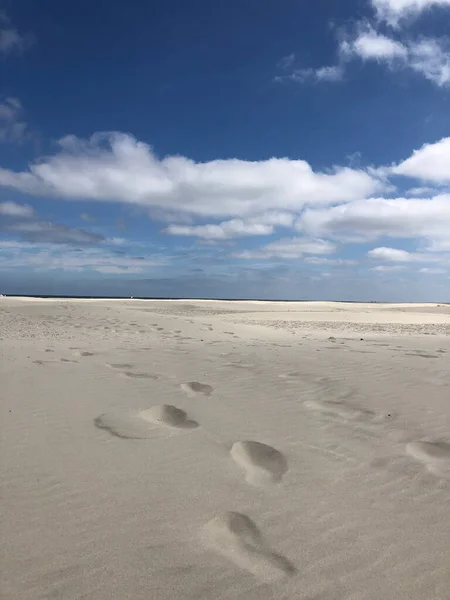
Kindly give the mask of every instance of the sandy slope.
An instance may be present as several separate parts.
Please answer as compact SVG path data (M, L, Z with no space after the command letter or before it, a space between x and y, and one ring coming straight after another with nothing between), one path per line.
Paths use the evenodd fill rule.
M0 298L1 445L0 450L2 600L76 599L117 600L233 599L258 600L448 600L450 596L450 306L309 303L293 304L180 301L40 301Z

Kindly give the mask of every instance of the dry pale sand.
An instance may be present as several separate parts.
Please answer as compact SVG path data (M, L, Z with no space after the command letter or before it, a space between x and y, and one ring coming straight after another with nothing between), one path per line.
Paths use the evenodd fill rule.
M450 600L450 306L307 303L238 303L193 301L53 301L0 298L1 463L1 600L77 599L106 600L244 599L249 600Z

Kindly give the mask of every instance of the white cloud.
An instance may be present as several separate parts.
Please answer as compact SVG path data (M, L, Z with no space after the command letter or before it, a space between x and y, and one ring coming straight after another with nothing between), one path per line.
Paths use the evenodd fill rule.
M0 203L0 215L17 218L31 218L35 216L35 211L31 206L19 204L11 201Z
M356 265L358 261L354 260L346 259L333 259L321 257L311 256L313 257L306 257L303 261L310 264L319 265L342 266L347 266Z
M218 240L257 235L269 235L273 233L273 226L264 224L253 223L247 223L239 219L235 219L217 224L210 224L193 226L173 225L169 225L165 231L171 235L186 236L195 236L204 239Z
M436 189L435 188L427 187L413 187L415 188L411 188L405 193L409 196L417 196L422 197L434 194L436 193Z
M446 273L446 270L441 268L432 268L424 267L419 270L419 272L427 274L434 275L442 274Z
M380 265L370 269L371 271L380 272L393 272L400 271L405 269L405 266L401 265Z
M297 229L308 235L319 236L327 236L346 241L365 241L374 240L383 236L394 238L425 238L429 240L450 239L450 194L442 194L429 199L414 199L396 198L392 199L376 198L351 202L346 204L329 208L316 210L308 209L302 215L296 225Z
M384 247L380 247L369 251L368 256L373 259L381 260L391 262L411 262L413 259L413 255L405 250Z
M290 74L276 78L278 80L288 80L301 83L310 82L316 83L325 82L337 82L342 80L344 75L344 70L341 65L335 65L333 66L324 66L316 69L312 68L298 69L293 70Z
M37 271L58 269L77 272L86 271L93 271L101 273L118 274L126 274L146 272L166 264L167 259L158 255L143 257L120 255L106 248L80 248L60 247L56 248L51 244L28 244L21 242L12 242L0 241L0 270L26 268Z
M435 143L423 145L420 149L413 152L412 156L391 169L391 174L400 175L432 182L438 184L450 183L450 137L446 137Z
M319 80L321 76L330 81L338 81L344 78L346 68L348 63L355 59L360 59L366 62L373 61L384 64L391 70L410 70L424 77L439 87L450 86L450 46L447 38L407 37L398 32L394 32L390 37L377 30L377 24L366 20L357 22L353 32L348 31L344 35L340 31L338 48L339 52L339 61L337 65L324 67L317 69L295 69L289 66L290 72L278 79L289 79L300 82L311 80ZM450 6L450 0L373 0L374 7L378 16L384 15L383 19L389 15L394 16L397 21L403 16L417 14L433 5Z
M18 30L11 26L11 22L5 12L0 11L0 55L6 56L14 53L19 54L23 52L31 45L32 41L31 36L21 34Z
M164 231L171 235L198 237L205 240L225 240L240 237L264 235L269 235L273 233L275 226L292 227L294 218L292 213L270 211L245 220L239 219L234 219L216 224L194 225L187 225L171 224Z
M426 248L427 252L434 252L438 253L445 252L450 252L450 235L446 238L436 239L430 241Z
M129 267L107 266L102 267L98 266L94 268L98 272L106 274L133 274L142 273L143 269L139 267Z
M340 65L325 66L318 68L300 68L296 67L296 54L291 54L279 60L277 67L285 73L275 77L274 80L278 82L283 82L290 81L298 83L313 82L311 83L332 82L342 81L344 74L344 68Z
M328 241L319 239L308 239L299 237L297 238L283 238L252 251L248 250L234 254L233 257L244 259L293 259L301 257L306 254L316 254L321 255L334 253L336 250L336 245Z
M430 39L423 39L409 44L409 59L408 63L409 67L437 85L441 87L450 85L450 48L442 40Z
M332 82L341 81L344 75L344 69L339 65L332 66L326 66L319 68L315 70L315 78L319 81L325 81Z
M254 217L248 220L248 222L253 223L283 227L292 227L294 219L294 216L291 212L275 211L268 211L264 213L255 215Z
M384 35L378 33L370 27L365 31L361 31L356 38L342 41L340 45L340 50L345 56L350 58L355 55L365 60L370 60L385 61L390 64L396 59L406 60L408 54L408 50L403 44Z
M450 7L450 0L371 0L372 6L376 13L378 19L386 22L393 27L397 27L402 19L410 19L418 16L422 13L434 7L446 8Z
M60 141L61 152L30 165L29 170L19 173L0 168L0 185L34 195L54 196L60 199L106 201L129 203L171 211L178 211L199 216L222 217L243 217L270 210L297 211L306 205L338 203L369 196L382 187L381 181L361 170L337 167L326 173L314 172L306 161L281 158L250 162L237 159L220 160L198 163L181 156L170 156L160 160L147 145L125 133L96 134L86 141L70 135Z
M410 69L414 71L440 87L450 85L450 51L445 41L432 38L424 38L402 42L386 36L376 31L369 25L364 25L359 27L356 37L348 37L340 42L340 53L346 61L358 57L365 61L374 60L385 64L392 69Z
M23 141L27 136L27 125L21 118L23 110L20 100L12 97L8 97L2 102L0 102L0 141L5 142L14 142L18 143Z
M389 262L399 263L430 262L435 262L443 260L443 257L431 254L412 252L404 251L406 250L384 247L380 247L369 251L368 256L373 259Z

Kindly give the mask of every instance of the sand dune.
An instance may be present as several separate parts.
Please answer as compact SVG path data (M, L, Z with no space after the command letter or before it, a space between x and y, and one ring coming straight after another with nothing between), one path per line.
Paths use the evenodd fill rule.
M129 598L135 600L215 599L279 600L450 600L450 405L449 401L450 305L413 305L196 301L45 300L0 298L0 370L1 392L0 480L2 504L1 600Z

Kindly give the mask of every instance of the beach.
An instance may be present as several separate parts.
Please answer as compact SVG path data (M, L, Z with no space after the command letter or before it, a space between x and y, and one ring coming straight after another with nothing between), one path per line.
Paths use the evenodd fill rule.
M0 302L0 370L1 392L0 477L2 510L1 599L233 600L447 600L450 596L450 304L410 304L180 300L64 300L1 297Z

